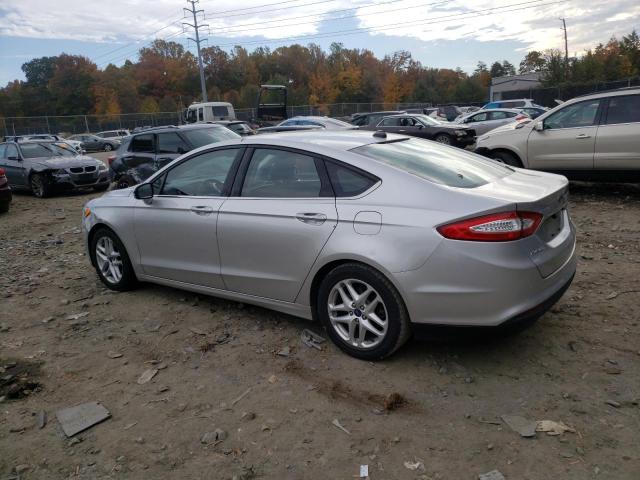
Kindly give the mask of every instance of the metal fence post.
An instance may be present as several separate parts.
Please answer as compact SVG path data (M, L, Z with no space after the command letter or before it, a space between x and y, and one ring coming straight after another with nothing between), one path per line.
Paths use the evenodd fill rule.
M84 120L86 129L86 133L89 133L90 132L88 122L87 117L88 116L84 115Z

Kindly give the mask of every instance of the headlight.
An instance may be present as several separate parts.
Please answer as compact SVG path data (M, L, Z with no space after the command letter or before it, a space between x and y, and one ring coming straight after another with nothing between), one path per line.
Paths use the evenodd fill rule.
M99 166L99 170L102 171L106 171L107 169L106 165L102 164Z

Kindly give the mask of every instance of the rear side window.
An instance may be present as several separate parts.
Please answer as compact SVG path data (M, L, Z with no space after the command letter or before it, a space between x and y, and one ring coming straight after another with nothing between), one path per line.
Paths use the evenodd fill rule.
M18 151L15 145L9 144L6 146L6 150L5 152L6 158L17 158L18 156Z
M241 197L289 198L311 198L321 196L322 184L315 165L315 159L309 156L282 150L262 148L254 151L242 188Z
M513 173L511 169L498 163L461 150L414 138L406 140L371 144L355 148L352 151L435 183L452 187L467 188L472 188L480 186L504 177Z
M633 123L640 122L640 95L629 95L627 96L615 96L610 98L607 115L606 124L612 124Z
M0 144L0 158L5 158L6 145L4 144Z
M326 165L330 180L332 184L336 197L350 197L359 195L367 190L377 183L378 179L368 174L354 169L348 168L333 162L327 161Z
M214 118L215 117L225 117L229 116L229 112L227 107L225 106L212 106L212 110Z
M384 118L380 124L378 125L388 127L399 126L400 120L399 118Z
M153 134L144 134L133 137L130 144L130 152L149 153L154 153L154 143Z
M494 112L490 112L490 119L493 120L499 120L509 118L510 115L506 112L500 111L496 111Z
M177 133L173 132L168 133L161 133L157 135L157 153L177 154L181 154L190 150L187 145Z
M477 122L486 121L487 119L487 113L485 112L478 114L471 117L470 118L471 121L473 122Z

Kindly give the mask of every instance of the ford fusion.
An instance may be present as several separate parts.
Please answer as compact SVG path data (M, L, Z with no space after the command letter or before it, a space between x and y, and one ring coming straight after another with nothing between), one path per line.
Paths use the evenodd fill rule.
M151 282L257 305L321 322L336 345L354 357L370 360L384 358L400 348L418 324L491 326L537 318L556 302L572 281L575 271L575 231L567 209L567 180L564 176L515 168L452 147L425 140L380 132L321 132L311 131L238 139L199 148L180 157L134 188L112 191L85 204L82 226L90 259L104 285L115 290L130 290L139 282Z

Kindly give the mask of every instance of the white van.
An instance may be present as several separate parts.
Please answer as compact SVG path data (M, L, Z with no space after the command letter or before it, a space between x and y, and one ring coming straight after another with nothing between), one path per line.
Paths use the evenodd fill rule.
M235 112L231 103L223 102L205 102L201 103L193 103L184 111L184 121L187 123L200 123L224 120L231 121L236 120Z

